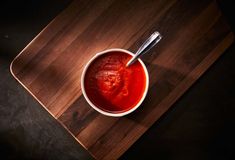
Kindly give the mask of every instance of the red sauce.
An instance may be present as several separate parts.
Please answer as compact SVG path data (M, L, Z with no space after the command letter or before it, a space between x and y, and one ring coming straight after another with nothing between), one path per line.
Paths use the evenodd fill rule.
M128 110L132 108L139 102L143 95L145 90L146 84L146 78L144 69L140 62L138 61L128 67L125 67L126 64L131 57L130 55L124 52L118 51L113 51L108 53L107 53L100 56L93 61L88 68L85 77L85 90L87 95L91 102L101 109L108 112L123 112Z

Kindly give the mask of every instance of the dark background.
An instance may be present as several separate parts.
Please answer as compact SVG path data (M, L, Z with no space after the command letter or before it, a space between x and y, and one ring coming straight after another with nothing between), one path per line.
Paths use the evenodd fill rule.
M67 133L63 127L54 120L33 98L11 75L9 71L9 66L11 61L44 27L70 3L70 0L59 1L59 0L24 0L20 1L9 1L6 3L0 2L0 159L91 159L92 157ZM235 159L235 96L234 92L235 88L235 45L233 44L209 69L173 106L170 110L145 133L120 159L140 159L143 157L151 159ZM224 1L220 0L219 5L231 27L235 32L235 25L234 10L232 1Z

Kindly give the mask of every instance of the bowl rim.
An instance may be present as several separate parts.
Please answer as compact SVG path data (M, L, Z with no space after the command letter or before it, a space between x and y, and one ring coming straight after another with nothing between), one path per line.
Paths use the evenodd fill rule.
M97 107L96 106L96 105L92 103L86 93L84 84L85 76L86 72L90 65L95 59L104 54L106 54L110 52L117 51L124 52L132 56L134 56L135 55L131 52L125 49L117 48L111 48L97 53L87 62L83 70L81 77L81 85L82 93L89 105L94 109L100 113L107 116L115 117L119 117L124 116L133 112L134 111L141 105L145 98L147 94L149 86L149 75L147 69L145 65L141 59L138 59L138 60L141 64L144 70L146 78L146 86L142 97L136 105L130 109L123 112L117 113L113 112L109 112L101 109Z

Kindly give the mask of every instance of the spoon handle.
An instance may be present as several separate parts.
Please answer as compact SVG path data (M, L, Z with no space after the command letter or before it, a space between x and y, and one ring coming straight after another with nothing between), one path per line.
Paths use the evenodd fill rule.
M141 46L136 53L135 56L132 57L128 62L126 66L128 67L129 66L134 63L137 59L148 51L160 41L162 37L160 33L156 31L141 45Z

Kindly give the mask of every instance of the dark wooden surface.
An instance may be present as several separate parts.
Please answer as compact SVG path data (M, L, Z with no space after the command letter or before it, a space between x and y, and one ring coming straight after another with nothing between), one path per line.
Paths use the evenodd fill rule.
M215 3L210 1L198 2L192 2L183 1L179 2L171 1L166 1L161 4L157 1L149 3L145 3L145 6L140 3L131 4L131 2L120 3L120 1L107 3L106 1L105 5L91 5L85 4L77 6L77 2L73 3L71 7L65 11L44 30L40 34L21 54L13 63L13 70L14 74L23 84L52 114L55 118L59 119L96 158L113 158L118 157L164 113L179 97L218 57L231 44L233 37L223 19ZM141 109L129 116L117 119L102 116L93 111L86 103L80 92L80 78L76 78L81 74L82 67L95 52L111 47L119 47L129 49L135 51L139 45L152 31L157 29L166 37L151 55L144 58L150 73L150 84L151 86L149 94ZM82 10L82 6L95 7L91 12L88 7ZM134 7L139 9L139 17L134 11ZM116 10L122 12L121 16L114 14ZM139 25L141 21L145 21L144 26ZM94 135L94 130L98 133Z

